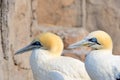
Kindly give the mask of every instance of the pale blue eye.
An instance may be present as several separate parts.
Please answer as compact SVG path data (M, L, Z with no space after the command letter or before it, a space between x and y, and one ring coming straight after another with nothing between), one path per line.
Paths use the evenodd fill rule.
M42 46L40 42L39 41L35 41L37 42L32 43L32 45L41 46Z
M93 42L97 42L97 39L96 38L92 38L87 41Z
M90 38L92 39L88 39L88 41L95 43L99 45L101 44L99 43L98 42L96 38Z

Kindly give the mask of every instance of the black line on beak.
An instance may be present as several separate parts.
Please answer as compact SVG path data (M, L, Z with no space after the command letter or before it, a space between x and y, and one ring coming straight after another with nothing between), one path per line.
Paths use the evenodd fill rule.
M95 43L99 45L102 45L99 43L98 42L96 38L91 38L87 40L94 43Z
M16 56L16 54L20 54L31 50L43 47L41 43L39 41L35 41L33 42L27 46L17 51L15 54Z

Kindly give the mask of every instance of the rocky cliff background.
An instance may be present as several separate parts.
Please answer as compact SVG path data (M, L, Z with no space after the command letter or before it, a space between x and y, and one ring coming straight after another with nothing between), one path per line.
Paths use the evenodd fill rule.
M14 53L19 49L30 43L34 37L38 34L42 32L50 31L60 35L64 42L65 46L65 50L64 50L62 55L75 57L75 58L84 60L84 56L74 55L74 51L72 52L68 50L67 49L68 44L72 43L81 39L90 32L98 29L103 30L109 33L111 36L113 40L114 44L114 51L113 49L114 54L119 54L120 52L120 0L0 0L0 80L33 80L33 78L29 64L29 60L30 52L29 52L25 54L15 56ZM81 50L81 52L85 52L83 51Z

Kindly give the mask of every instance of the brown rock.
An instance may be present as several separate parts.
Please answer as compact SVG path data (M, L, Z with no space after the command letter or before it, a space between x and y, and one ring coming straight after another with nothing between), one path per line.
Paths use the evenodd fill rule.
M30 55L26 54L23 56L15 56L14 58L14 54L17 49L22 47L25 43L29 41L30 37L30 33L31 17L31 12L30 1L25 0L21 0L13 1L5 0L1 2L0 2L2 5L2 15L1 17L0 15L0 20L2 16L2 20L0 23L2 23L2 27L0 24L0 41L1 39L0 48L0 80L29 80L33 80L31 73L32 72L28 69L29 65L29 57L25 57Z
M78 25L82 22L81 18L82 20L81 13L81 7L80 9L81 0L37 0L36 3L37 1L37 5L35 10L36 18L38 22L38 24L54 24L60 26L58 25L62 26L66 27L64 26L69 26L74 27L72 26L77 27L82 25Z
M89 31L98 30L98 29L103 30L110 34L113 40L114 46L114 54L119 54L120 52L120 48L119 50L120 46L119 44L120 42L119 43L120 36L120 26L119 28L120 22L119 24L120 18L120 9L118 3L120 3L120 1L119 0L115 1L113 0L107 1L101 0L97 1L93 0L88 0L87 5L87 17L88 15L87 20L87 21L86 25L87 23L87 28Z
M88 34L87 30L86 29L90 32L98 29L103 30L109 33L112 37L114 44L114 54L119 54L120 52L120 44L119 46L120 40L120 22L119 24L120 18L120 1L118 0L88 0L4 0L0 1L0 11L2 15L0 17L0 80L33 80L33 78L30 67L29 62L29 56L31 52L29 52L25 54L14 56L14 52L30 43L35 36L36 35L40 33L50 31L57 34L58 35L62 38L65 45L63 53L64 56L68 56L76 58L84 61L84 57L79 56L81 52L82 53L86 53L86 49L82 48L74 50L67 50L67 46L72 43L82 39L82 38ZM73 53L78 53L76 54Z

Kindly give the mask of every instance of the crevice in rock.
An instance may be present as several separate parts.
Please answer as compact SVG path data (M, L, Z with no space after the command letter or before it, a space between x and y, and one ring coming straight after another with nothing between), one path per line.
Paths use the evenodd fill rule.
M0 30L2 30L2 0L0 0Z
M1 40L2 38L2 0L0 0L0 30ZM2 39L0 43L2 45ZM2 47L3 46L1 46L1 47ZM2 48L2 50L3 50L3 49Z
M8 60L8 56L7 53L8 55L9 46L8 33L9 35L8 21L7 22L8 18L8 14L7 16L8 12L8 7L9 5L7 0L1 0L1 18L2 16L1 20L2 18L1 23L1 41L2 49L5 61L6 60Z
M37 10L33 9L33 4L34 0L32 0L30 1L31 11L31 17L30 30L30 37L32 37L33 33L32 29L35 19L35 15L34 15L36 11Z
M20 69L27 70L32 70L29 68L21 67L21 65L20 67L21 63L18 64L15 59L13 55L13 61L14 65L18 68L19 71Z
M18 64L15 59L15 54L12 58L14 66L15 66L19 69L18 70L22 69L25 70L32 70L29 68L21 67L21 65L20 67L21 63Z
M0 0L0 6L1 10L0 17L0 24L1 38L1 45L3 54L3 58L5 61L4 62L6 66L5 65L6 69L5 67L5 72L4 72L6 75L5 79L8 80L9 78L9 67L7 66L9 66L8 62L8 58L9 46L9 37L8 39L9 35L8 37L9 32L8 23L8 15L9 5L8 0Z
M15 55L13 54L12 54L12 58L14 66L18 67L18 70L22 69L25 70L30 70L30 68L21 67L21 65L20 67L21 63L18 64L15 59ZM11 53L15 53L14 52L13 45L11 43L10 48Z
M82 27L85 28L86 28L86 0L82 0Z

